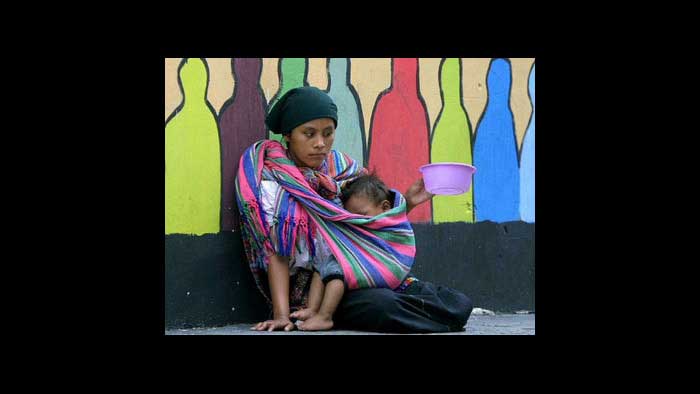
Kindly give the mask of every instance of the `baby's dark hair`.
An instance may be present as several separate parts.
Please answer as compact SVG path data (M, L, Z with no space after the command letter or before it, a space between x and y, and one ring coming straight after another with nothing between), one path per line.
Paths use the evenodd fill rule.
M360 194L365 196L376 205L381 204L382 201L386 200L390 200L390 193L387 187L375 173L368 173L370 174L363 175L346 184L342 191L341 200L344 205L352 195Z

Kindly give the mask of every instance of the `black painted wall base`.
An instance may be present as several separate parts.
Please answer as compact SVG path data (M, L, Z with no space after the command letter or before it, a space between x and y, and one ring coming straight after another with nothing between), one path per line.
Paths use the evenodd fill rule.
M518 310L535 310L535 264L534 241L535 225L518 221L502 223L484 222L475 223L413 224L417 245L416 260L412 272L419 279L454 288L463 292L472 299L475 306L502 312L512 312ZM256 288L246 261L239 232L224 232L202 236L165 235L165 329L221 326L230 324L262 321L267 318L269 310L262 296Z
M239 231L199 236L181 235L165 235L165 329L222 326L233 323L259 321L267 318L268 308L264 299L256 287L247 264Z
M469 223L419 224L413 225L416 236L417 255L412 271L417 278L453 288L461 291L473 301L474 306L502 312L513 312L519 310L535 311L535 252L534 241L535 225L518 221L501 223L487 222Z

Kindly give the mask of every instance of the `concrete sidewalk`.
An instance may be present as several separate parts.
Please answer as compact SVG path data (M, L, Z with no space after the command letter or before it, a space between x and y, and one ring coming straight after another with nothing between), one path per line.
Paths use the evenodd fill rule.
M397 334L401 335L535 335L535 314L497 314L495 315L472 315L468 320L465 332L426 334ZM165 335L398 335L381 333L343 330L335 330L315 332L305 332L296 330L289 332L269 332L251 331L252 324L238 324L222 327L165 330Z

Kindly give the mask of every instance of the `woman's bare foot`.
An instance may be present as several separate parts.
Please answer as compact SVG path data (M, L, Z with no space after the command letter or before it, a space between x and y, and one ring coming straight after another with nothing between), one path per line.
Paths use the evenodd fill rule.
M293 318L303 321L310 319L312 317L317 314L317 311L315 311L309 308L306 308L292 313L291 312L290 317Z
M329 316L325 316L317 313L305 320L298 323L298 328L303 331L313 331L330 330L334 324L332 318Z

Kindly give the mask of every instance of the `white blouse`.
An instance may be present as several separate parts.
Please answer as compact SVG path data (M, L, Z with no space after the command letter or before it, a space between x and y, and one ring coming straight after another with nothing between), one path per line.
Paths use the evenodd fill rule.
M275 208L280 197L283 189L277 182L269 180L262 180L260 184L262 205L265 213L266 220L271 236L276 236L273 228L278 218L275 211ZM305 237L297 237L294 254L290 258L289 264L290 270L290 276L295 274L299 268L311 270L314 262L310 257L309 249ZM314 246L316 250L316 260L324 262L331 253L325 242L318 233L314 240Z

